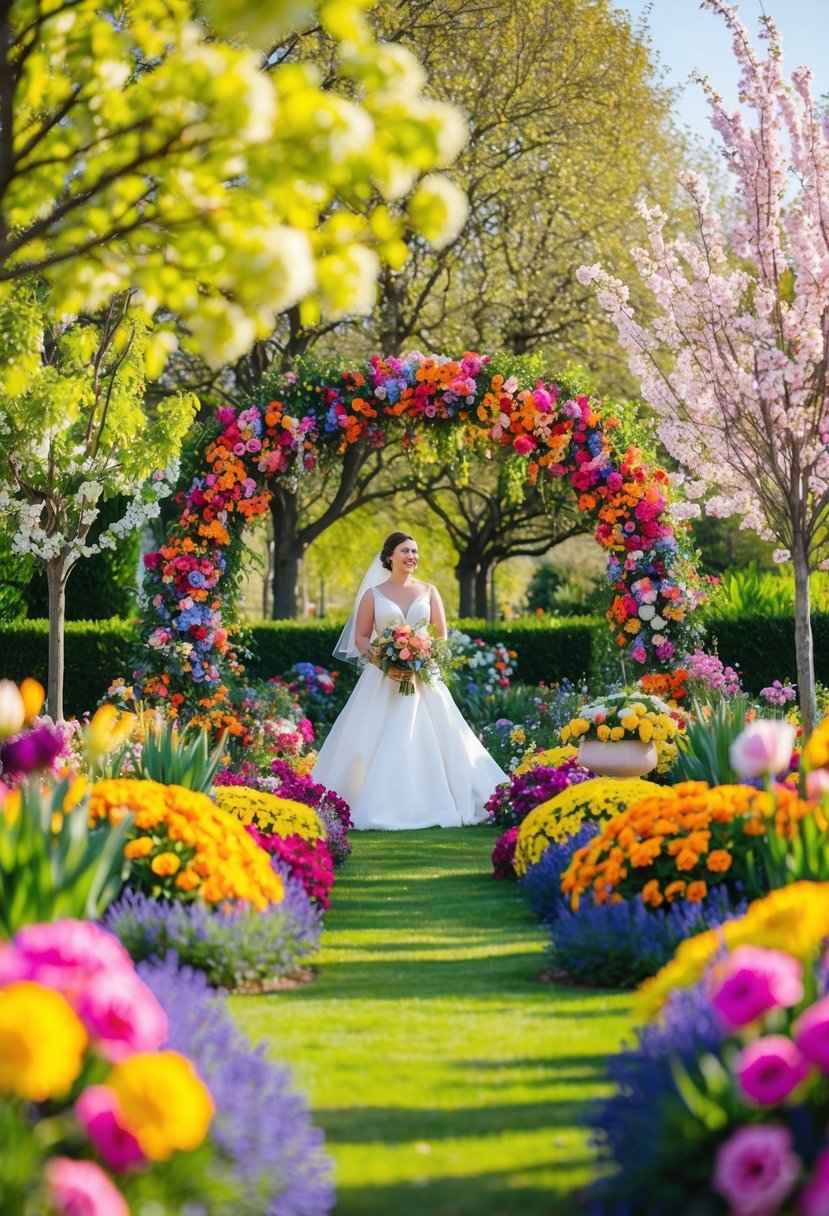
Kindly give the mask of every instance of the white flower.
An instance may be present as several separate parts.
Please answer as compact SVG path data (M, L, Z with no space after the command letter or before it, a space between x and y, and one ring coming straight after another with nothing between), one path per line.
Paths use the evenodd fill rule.
M647 621L655 616L655 609L652 604L644 603L638 609L638 615L642 620Z

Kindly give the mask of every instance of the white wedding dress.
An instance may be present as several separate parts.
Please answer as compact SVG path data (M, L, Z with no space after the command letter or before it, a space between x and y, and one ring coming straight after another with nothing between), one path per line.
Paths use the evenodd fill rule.
M488 820L484 805L496 786L507 778L468 726L441 679L428 686L416 680L414 695L400 695L398 683L368 664L320 750L313 772L313 780L336 792L349 803L355 828L392 830L463 826ZM430 619L429 587L412 603L406 614L374 586L376 632L403 622L419 626Z

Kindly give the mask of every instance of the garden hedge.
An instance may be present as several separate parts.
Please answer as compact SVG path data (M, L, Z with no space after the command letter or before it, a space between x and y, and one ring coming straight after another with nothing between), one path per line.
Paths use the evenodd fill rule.
M600 640L606 627L603 620L592 618L533 618L487 624L478 620L461 620L456 625L472 636L491 643L502 642L517 653L513 678L530 683L555 683L566 677L574 681L591 677ZM71 621L66 624L65 712L77 716L95 707L116 675L130 678L135 636L135 624L115 618L105 621ZM745 686L753 695L774 679L795 679L794 624L792 617L750 616L737 618L709 618L706 622L706 646L716 645L722 662L739 665ZM254 678L269 678L303 660L330 667L331 653L341 630L340 624L323 621L298 622L270 621L247 626L246 633L252 650L246 660L247 673ZM30 674L45 684L47 671L47 624L43 619L0 625L0 677L18 681ZM829 687L829 614L814 614L812 620L817 680Z
M727 618L710 617L705 620L706 644L710 647L715 644L721 661L738 667L746 690L755 695L775 679L796 681L794 626L793 616L758 616ZM829 687L829 613L812 613L812 624L816 680Z

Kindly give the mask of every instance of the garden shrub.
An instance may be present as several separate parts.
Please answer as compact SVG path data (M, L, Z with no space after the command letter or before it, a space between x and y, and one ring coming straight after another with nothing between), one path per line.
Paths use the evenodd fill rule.
M795 682L797 678L795 657L794 618L792 614L783 616L749 615L733 618L711 616L705 620L705 633L709 643L716 642L718 653L722 660L739 669L745 689L755 695L769 682L770 676ZM829 685L829 614L812 612L811 619L814 647L815 676L820 683ZM769 673L769 657L773 657L774 671Z
M66 666L64 682L64 709L67 716L80 716L93 710L106 693L110 683L117 674L131 670L131 654L135 639L135 625L131 622L114 618L106 621L68 621L65 626ZM48 623L44 620L31 620L0 625L0 678L9 678L18 683L28 675L46 686L48 671Z
M129 891L106 911L105 926L118 937L134 961L154 960L161 963L172 951L181 966L188 966L204 973L212 987L268 989L269 982L296 974L302 958L317 950L321 928L321 913L311 902L300 882L284 874L285 899L259 912L246 903L212 908L199 901L187 903L152 898L140 892Z

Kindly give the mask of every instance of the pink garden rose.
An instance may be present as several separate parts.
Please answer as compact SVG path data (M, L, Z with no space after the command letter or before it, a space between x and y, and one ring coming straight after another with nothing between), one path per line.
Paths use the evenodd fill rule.
M25 926L17 932L11 945L0 950L0 985L21 979L32 980L62 993L73 1005L93 975L103 971L134 974L134 967L128 953L114 935L88 921L64 919L50 923Z
M774 1105L785 1100L794 1089L805 1079L810 1070L810 1065L796 1045L786 1035L768 1035L749 1043L740 1054L735 1068L742 1091L750 1101L763 1106Z
M803 998L802 963L784 952L752 946L741 946L732 952L725 961L712 972L711 1002L721 1019L730 1027L741 1027L750 1023L772 1008L793 1006Z
M743 1126L718 1148L711 1187L729 1203L731 1216L772 1216L792 1190L800 1173L801 1163L794 1151L792 1136L786 1127L773 1124Z
M749 778L773 775L789 768L795 737L795 727L790 723L775 719L756 719L745 728L730 747L729 754L731 765L739 775Z
M128 1206L122 1195L99 1166L90 1161L74 1160L64 1157L54 1157L46 1164L45 1179L50 1198L60 1216L129 1216Z
M136 1138L127 1127L116 1093L106 1085L95 1085L87 1088L81 1095L75 1105L75 1112L78 1120L85 1129L96 1150L107 1166L118 1172L143 1163L146 1159Z
M829 995L819 1000L800 1015L793 1027L794 1038L798 1048L807 1059L819 1067L825 1075L829 1075Z
M114 1064L137 1052L154 1051L163 1045L168 1035L167 1015L149 988L133 972L119 973L103 972L92 976L75 1005L77 1012L102 1056Z

